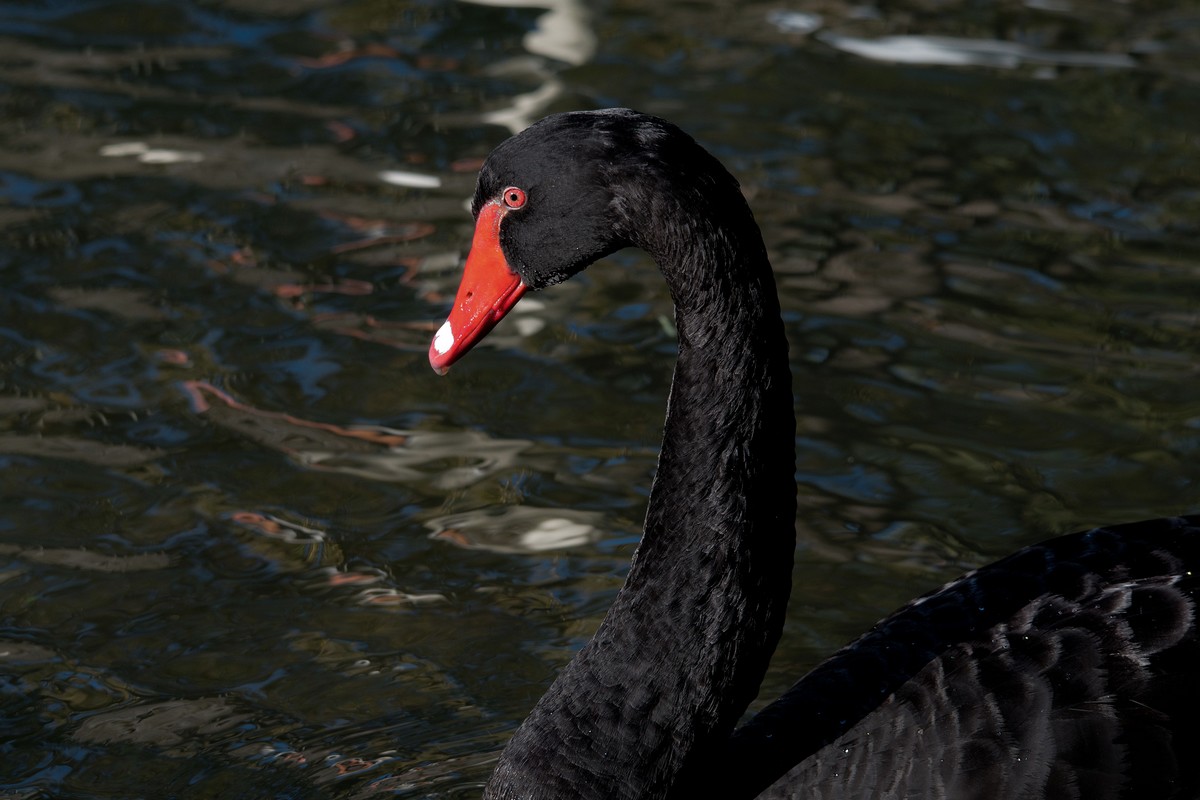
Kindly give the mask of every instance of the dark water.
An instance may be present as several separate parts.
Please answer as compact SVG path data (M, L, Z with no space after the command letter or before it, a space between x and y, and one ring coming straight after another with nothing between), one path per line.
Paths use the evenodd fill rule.
M430 372L424 352L448 305L471 228L464 206L480 159L511 130L553 110L626 104L672 118L716 152L742 178L777 266L792 346L800 430L801 522L791 617L764 698L905 599L1024 543L1093 524L1197 510L1200 497L1200 7L1051 0L998 4L786 5L730 2L483 4L452 2L104 2L0 5L0 798L476 796L499 748L552 676L591 633L620 584L639 532L673 359L669 300L645 255L625 252L577 280L532 298L446 379Z

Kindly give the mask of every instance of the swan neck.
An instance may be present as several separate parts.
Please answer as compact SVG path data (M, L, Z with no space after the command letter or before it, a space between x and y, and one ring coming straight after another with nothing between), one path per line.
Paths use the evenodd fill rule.
M675 304L679 348L657 471L649 498L644 533L625 583L597 632L560 675L510 742L484 795L488 798L677 798L723 746L758 689L783 627L795 540L794 419L786 343L774 281L758 229L743 200L743 216L724 214L705 219L674 212L671 224L652 224L662 216L646 212L644 234L633 240L654 257L667 280Z

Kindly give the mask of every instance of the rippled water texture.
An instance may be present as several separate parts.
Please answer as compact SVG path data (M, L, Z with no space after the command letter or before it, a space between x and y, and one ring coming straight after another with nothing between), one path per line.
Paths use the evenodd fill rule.
M620 584L639 533L674 355L669 299L645 255L625 252L573 282L530 298L447 378L433 375L424 353L448 306L472 227L464 205L482 157L511 131L550 111L624 104L669 117L696 135L738 174L762 224L783 292L800 418L801 521L790 623L763 694L768 697L900 602L1016 546L1087 525L1200 508L1200 13L1194 5L1027 0L1026 4L635 2L277 2L107 2L5 3L0 17L0 796L20 798L476 796L499 748L554 674L591 633Z

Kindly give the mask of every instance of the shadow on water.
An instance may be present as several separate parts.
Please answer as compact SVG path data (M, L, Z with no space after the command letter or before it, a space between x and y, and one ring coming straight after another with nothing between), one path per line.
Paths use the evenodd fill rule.
M394 2L95 2L9 4L0 15L0 789L2 797L477 796L497 751L554 673L589 636L620 584L640 529L674 352L669 300L644 255L624 252L579 280L524 301L478 352L441 380L428 369L424 351L452 296L471 227L465 208L481 158L505 136L550 111L621 104L668 116L696 135L737 173L763 227L782 290L798 398L802 506L791 620L762 696L768 697L900 602L992 557L1066 529L1197 509L1200 443L1200 14L1193 8L1032 1L1022 5L825 5L802 11L774 3Z

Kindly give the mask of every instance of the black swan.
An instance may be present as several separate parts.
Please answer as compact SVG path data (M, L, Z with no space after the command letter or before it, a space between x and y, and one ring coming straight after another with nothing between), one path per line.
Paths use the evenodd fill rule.
M981 568L905 606L824 662L742 727L734 728L757 691L782 628L795 546L794 417L787 347L774 280L759 229L734 177L688 135L661 119L627 110L554 114L498 146L482 166L472 207L477 227L454 306L430 348L430 363L441 373L479 341L524 294L563 281L599 258L630 245L652 255L665 277L675 306L679 351L644 532L625 584L593 638L564 669L505 748L484 793L485 798L777 798L1193 798L1200 795L1200 652L1195 625L1200 557L1200 516L1125 524L1057 538Z

